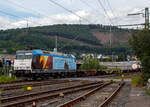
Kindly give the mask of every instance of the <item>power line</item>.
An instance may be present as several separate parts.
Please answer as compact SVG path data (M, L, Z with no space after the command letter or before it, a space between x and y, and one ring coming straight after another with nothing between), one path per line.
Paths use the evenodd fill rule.
M112 14L115 18L117 16L114 12L110 4L109 0L106 0L107 3L109 8L110 8Z
M53 18L48 16L36 10L29 8L25 8L27 7L21 6L23 5L16 2L10 2L13 4L19 7L25 9L23 10L28 10L34 12L32 13L36 13L38 16L43 17L41 16L52 18L50 19L55 19ZM6 0L8 1L10 0Z
M18 18L22 18L21 17L14 15L10 13L5 12L1 10L0 11L1 13L6 15Z
M13 4L18 7L23 8L25 10L27 10L33 12L35 15L35 12L38 16L42 17L45 16L43 17L48 17L52 19L53 21L54 19L54 18L47 16L44 14L39 12L39 11L32 9L24 7L23 5L16 2L10 2ZM7 0L8 2L10 1L8 0ZM35 23L35 22L34 21L34 23ZM40 25L41 25L41 24L40 23Z
M73 11L66 8L60 4L52 0L49 0L50 2L60 7L69 12L73 14L81 19L82 19L88 22L88 23L92 23L87 19L86 19L75 13Z
M113 9L109 1L110 0L104 0L106 1L111 12L114 17L118 19L115 20L118 20L119 19L119 21L123 19L123 18L117 18L118 15L117 16ZM119 23L117 21L114 22Z
M24 18L10 13L2 11L1 9L0 12L0 13L13 17L25 20L26 22L27 20L27 24L29 20L28 20ZM32 21L29 22L36 24L40 24L41 25L40 23L36 23Z
M89 3L83 0L80 0L80 2L81 2L92 9L92 10L95 10L98 13L97 16L98 16L98 14L100 14L103 15L104 17L107 17L105 16L106 15L97 10L97 9L91 6ZM99 20L99 17L97 17L97 20L96 19L94 23L97 22L97 20Z
M39 11L27 8L20 4L16 2L10 2L13 4L18 7L25 9L23 10L28 10L34 12L32 13L36 13L38 16L42 17L42 16L50 18L53 20L54 20L54 18L47 16L44 14L39 12ZM2 11L0 12L2 13L6 15L7 15L18 18L22 18L23 17L18 16L16 15L15 15ZM37 23L23 18L24 20L28 21L35 24L39 24L42 25L39 23ZM7 0L8 2L10 1L8 0ZM27 22L27 23L28 23L29 22Z
M50 2L62 8L70 13L71 13L80 18L81 19L82 19L88 22L88 23L92 23L90 21L84 18L73 12L73 11L66 8L60 4L52 0L49 0ZM71 42L77 39L79 36L76 36L75 38L71 40ZM58 49L61 49L67 46L66 44L65 46L64 46ZM68 44L70 44L69 42Z
M86 2L84 0L80 0L81 2L89 7L102 15L104 15L105 17L105 15L101 13L101 12L94 8Z
M25 9L23 10L28 10L34 12L35 14L36 12L39 17L40 15L40 13L32 9L27 8L23 6L22 5L17 3L18 2L10 2L13 4L19 7ZM5 0L8 1L9 3L9 0Z
M103 8L104 12L108 18L110 22L114 27L114 24L108 14L105 8L100 0L97 0L101 7ZM113 63L113 58L112 45L112 38L111 31L112 33L111 24L110 26L110 52L112 56L112 61Z
M107 13L107 12L100 0L97 0L100 5L103 9L110 22L110 23L114 25L111 19Z
M22 17L15 15L14 15L10 13L5 12L1 10L0 9L0 13L13 17L19 18L23 18ZM26 19L25 19L26 21L28 20ZM11 23L10 24L11 26Z
M121 25L116 25L121 27L122 26L135 26L142 25L146 25L143 23L139 24L129 24Z
M113 16L116 16L110 4L109 0L106 0L107 3L109 8L110 8L111 12L112 12Z
M128 14L128 16L135 15L140 15L140 14L144 15L145 21L145 29L149 29L149 8L147 6L145 9L145 13L138 13L140 12L136 13Z

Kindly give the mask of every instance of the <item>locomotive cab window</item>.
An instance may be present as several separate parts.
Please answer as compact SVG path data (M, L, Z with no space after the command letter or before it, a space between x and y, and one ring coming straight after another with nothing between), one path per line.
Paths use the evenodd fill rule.
M24 59L24 54L17 54L16 57L16 59Z
M16 59L31 59L32 57L32 53L24 53L20 54L17 54Z

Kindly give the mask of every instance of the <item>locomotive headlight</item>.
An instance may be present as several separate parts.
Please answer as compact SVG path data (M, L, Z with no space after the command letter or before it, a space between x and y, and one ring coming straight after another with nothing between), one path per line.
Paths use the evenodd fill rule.
M138 68L138 65L137 64L133 64L132 66L132 70L133 68L134 70Z

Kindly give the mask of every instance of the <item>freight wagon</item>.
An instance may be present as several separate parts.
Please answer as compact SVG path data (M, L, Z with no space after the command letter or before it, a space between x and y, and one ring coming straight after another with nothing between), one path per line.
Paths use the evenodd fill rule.
M35 49L33 50L20 50L16 52L16 59L14 61L14 69L12 73L16 76L19 77L31 78L35 79L40 78L46 79L51 76L53 77L64 76L71 76L75 75L76 71L76 61L75 56L74 56L70 54L66 54L55 52L42 50L40 49Z

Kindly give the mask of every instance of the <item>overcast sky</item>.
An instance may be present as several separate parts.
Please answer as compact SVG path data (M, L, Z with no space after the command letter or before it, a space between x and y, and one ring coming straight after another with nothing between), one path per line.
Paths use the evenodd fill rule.
M70 12L66 11L66 10L51 2L52 0L5 0L0 0L0 29L4 29L17 28L26 27L28 22L29 27L34 26L39 26L57 24L80 24L78 23L85 24L102 24L107 25L109 24L114 25L131 24L140 23L144 23L144 18L142 15L134 16L127 16L127 14L131 13L135 13L139 12L144 13L144 8L150 6L150 0L53 0L55 3L57 3L64 7L70 11ZM75 13L74 14L70 13L71 12Z

